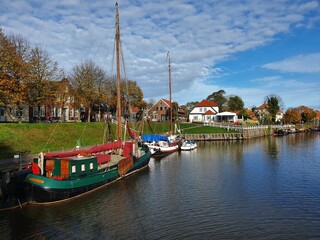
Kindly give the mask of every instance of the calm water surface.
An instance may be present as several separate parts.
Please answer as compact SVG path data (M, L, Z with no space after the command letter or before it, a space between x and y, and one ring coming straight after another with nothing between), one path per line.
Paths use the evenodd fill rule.
M150 160L149 168L81 198L53 206L29 206L14 211L0 212L0 239L320 239L320 133L308 133L278 137L262 138L240 142L201 142L198 149L192 152L175 153L160 160Z

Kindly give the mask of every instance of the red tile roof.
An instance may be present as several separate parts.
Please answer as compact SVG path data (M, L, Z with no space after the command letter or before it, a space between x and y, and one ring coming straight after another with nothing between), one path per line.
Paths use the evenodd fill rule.
M208 110L203 114L206 115L214 115L214 112L210 111L212 110Z
M140 111L140 108L135 106L133 107L132 107L131 111L134 113L136 113Z
M265 103L260 106L255 109L257 110L261 110L268 109L268 105Z
M215 101L209 100L202 100L201 102L196 105L196 107L218 107L218 105Z
M171 105L170 101L162 98L163 101L170 107L171 107Z

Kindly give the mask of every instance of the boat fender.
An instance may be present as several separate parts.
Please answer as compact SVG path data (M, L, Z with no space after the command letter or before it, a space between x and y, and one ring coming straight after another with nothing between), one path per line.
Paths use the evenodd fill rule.
M36 163L32 162L32 173L36 175L39 175L41 173L40 168Z
M43 172L44 164L44 153L42 152L40 152L38 156L38 165L40 169L40 174L44 173Z

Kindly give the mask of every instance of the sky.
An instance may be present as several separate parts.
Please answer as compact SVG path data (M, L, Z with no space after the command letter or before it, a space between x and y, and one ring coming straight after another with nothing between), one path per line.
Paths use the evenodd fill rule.
M188 102L201 101L211 94L221 89L225 90L227 96L240 96L248 108L261 105L266 96L276 95L281 98L284 110L290 107L297 107L303 105L320 110L320 0L202 0L163 0L159 1L127 0L119 2L120 28L123 59L126 77L137 82L143 91L145 100L169 99L168 62L167 55L169 51L171 58L172 100L182 105ZM14 34L24 36L31 44L43 47L68 75L73 67L89 60L93 61L110 75L115 75L114 58L115 11L115 2L108 0L87 1L83 0L53 0L49 1L37 0L0 0L0 26L6 34Z

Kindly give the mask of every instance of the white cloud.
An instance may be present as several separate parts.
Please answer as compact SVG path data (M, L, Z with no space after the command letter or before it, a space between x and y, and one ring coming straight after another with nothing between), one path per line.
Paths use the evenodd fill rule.
M320 53L312 53L314 54L300 55L296 56L279 61L266 64L262 67L269 69L276 70L282 71L280 72L301 73L319 73L320 71Z
M182 104L189 101L204 98L214 91L226 87L220 86L213 87L205 84L205 79L212 76L212 69L216 69L214 65L230 58L234 54L269 44L277 38L279 34L285 34L291 31L296 26L312 26L320 21L317 14L310 14L310 12L319 11L319 1L303 2L280 1L276 0L264 1L238 0L214 1L185 1L181 0L147 1L136 0L120 2L120 16L121 34L126 66L127 77L138 81L144 92L145 98L166 96L168 91L166 53L170 51L173 59L172 70L173 88L177 97L176 101ZM93 1L76 0L62 1L39 1L23 0L17 1L3 0L0 12L0 24L5 31L25 35L32 43L36 43L46 48L51 56L68 72L74 65L86 60L91 59L111 73L115 12L114 2L101 0ZM285 71L294 69L294 65L300 60L311 61L312 55L304 55L297 59L266 64L265 68ZM319 67L310 62L309 68L305 63L304 71L314 72L319 71ZM247 93L251 94L249 87L244 90L236 89L241 93ZM319 57L317 53L313 58L319 62ZM260 91L255 89L251 93Z

